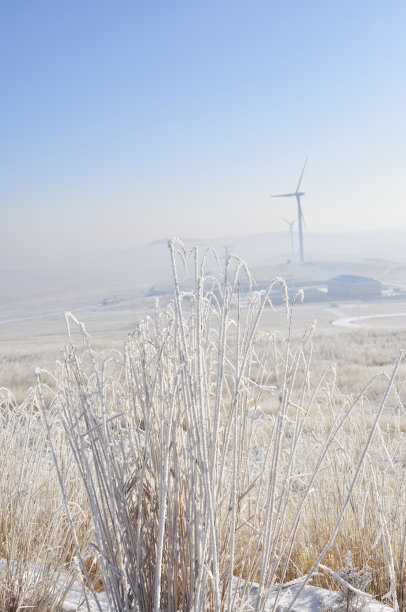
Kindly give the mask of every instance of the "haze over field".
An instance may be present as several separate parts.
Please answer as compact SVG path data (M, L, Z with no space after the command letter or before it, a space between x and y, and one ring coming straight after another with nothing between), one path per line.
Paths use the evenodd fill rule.
M182 238L187 249L197 245L202 253L210 246L216 249L223 267L226 253L235 253L244 259L257 278L271 278L273 274L282 272L291 280L325 280L336 273L347 273L356 268L359 274L377 275L384 281L406 283L406 269L402 267L406 260L406 243L403 230L374 230L362 232L334 233L305 233L305 265L298 264L298 240L296 231L294 237L294 251L292 255L289 232L266 232L250 235L232 235ZM102 297L102 293L133 289L144 289L158 283L169 282L171 277L168 237L147 243L131 249L106 248L85 252L74 251L51 256L37 253L28 258L17 251L0 260L0 281L4 292L10 297L23 291L27 297L36 293L60 295L75 293L79 297L85 297L91 292Z

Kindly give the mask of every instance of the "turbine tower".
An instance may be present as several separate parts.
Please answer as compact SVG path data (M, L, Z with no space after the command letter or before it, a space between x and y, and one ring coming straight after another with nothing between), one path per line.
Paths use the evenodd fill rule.
M294 258L294 243L293 230L293 226L296 220L296 218L291 221L290 221L284 217L280 217L289 225L290 238L291 246L291 253L292 261Z
M302 170L296 190L294 193L282 194L270 196L273 197L295 197L297 202L298 214L297 216L299 224L299 238L300 256L300 260L303 264L304 260L303 241L303 227L304 219L301 204L300 198L306 194L299 191L301 182L305 168L307 163L307 159L306 159Z

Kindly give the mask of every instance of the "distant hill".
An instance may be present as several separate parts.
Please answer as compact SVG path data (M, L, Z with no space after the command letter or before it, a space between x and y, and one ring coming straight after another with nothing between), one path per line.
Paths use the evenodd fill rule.
M353 260L361 258L375 258L406 262L406 230L385 229L373 231L329 234L325 233L304 233L304 245L305 261L320 260ZM288 232L277 232L238 236L226 235L222 237L213 239L195 239L185 238L184 242L189 248L193 245L210 245L215 247L219 250L219 254L224 254L226 244L231 252L236 252L251 265L271 264L277 261L298 260L298 237L296 232L294 236L295 244L295 252L293 258L291 252L290 237Z

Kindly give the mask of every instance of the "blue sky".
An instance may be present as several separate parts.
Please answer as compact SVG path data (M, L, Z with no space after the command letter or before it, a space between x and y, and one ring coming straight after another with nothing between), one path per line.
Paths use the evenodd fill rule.
M0 3L1 96L0 191L3 225L0 255L18 249L23 253L73 249L127 248L171 235L205 237L285 230L281 215L294 219L295 202L271 200L268 195L294 190L306 155L309 159L302 185L306 194L303 203L308 232L326 232L406 226L404 183L406 152L406 3L402 0L376 0L195 1L18 0Z

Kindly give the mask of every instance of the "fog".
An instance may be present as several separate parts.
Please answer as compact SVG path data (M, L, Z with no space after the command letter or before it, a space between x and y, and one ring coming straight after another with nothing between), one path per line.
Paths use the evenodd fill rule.
M70 304L73 298L79 303L87 301L90 297L95 300L124 291L146 291L155 285L167 285L171 280L171 271L168 237L130 249L105 248L77 250L73 244L71 249L50 251L39 249L29 257L24 252L16 249L0 260L0 280L4 296L8 296L7 304L3 301L2 308L9 307L23 298L27 304L37 295L36 301L45 300L52 296ZM402 266L406 261L406 244L403 230L381 230L377 231L328 234L304 232L304 246L305 262L300 265L299 260L297 231L294 232L294 253L292 253L289 231L246 235L226 235L215 238L209 236L205 238L182 237L187 251L197 245L202 254L210 246L216 249L220 259L219 266L212 257L208 265L217 273L223 268L226 254L236 254L246 261L254 276L260 279L271 279L273 275L283 274L290 280L327 280L330 274L369 271L369 275L391 275L391 282L406 283Z

